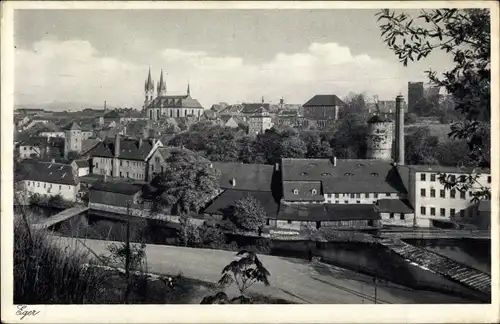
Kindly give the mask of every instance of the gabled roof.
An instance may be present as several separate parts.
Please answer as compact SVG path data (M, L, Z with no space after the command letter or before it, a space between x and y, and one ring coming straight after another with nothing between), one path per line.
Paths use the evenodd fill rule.
M335 167L330 159L282 159L282 178L284 183L287 181L320 181L322 185L323 194L338 193L361 193L365 192L384 193L406 193L406 189L396 169L391 163L379 160L357 159L337 159Z
M74 185L78 184L79 181L77 177L73 172L71 165L58 163L44 162L37 161L29 163L29 171L23 176L22 180L37 181L57 184Z
M375 209L374 205L370 204L322 204L290 205L282 204L276 219L282 220L303 221L333 221L356 220L376 220L380 219L380 216Z
M222 162L215 162L211 165L221 172L220 182L219 187L226 189L244 190L253 191L271 191L271 186L274 168L272 165L256 164L230 163ZM235 179L235 184L233 187L232 180Z
M241 113L246 114L251 114L255 113L258 109L262 108L266 111L270 110L269 109L269 103L243 103L243 108L241 111Z
M89 167L89 161L87 160L75 160L73 161L77 166L79 168L85 168Z
M337 96L333 94L331 95L316 95L313 97L302 106L305 107L326 106L340 106L344 105L344 102Z
M170 95L166 96L159 96L154 99L146 108L190 108L203 109L200 103L195 99L190 98L186 95Z
M322 191L322 186L321 181L283 181L283 199L286 201L301 201L318 202L322 202L325 200ZM296 189L297 194L293 193ZM315 189L316 193L313 192Z
M414 209L408 199L379 199L376 206L379 211L379 212L392 213L402 213L406 214L413 213Z
M137 160L144 161L152 150L153 145L151 140L143 140L142 144L139 148L139 140L136 139L120 138L120 150L118 158L120 159L133 160ZM103 157L110 158L114 157L114 138L106 138L105 140L99 143L96 147L92 149L89 153L92 157Z
M62 129L66 130L81 130L80 126L75 122L74 121L68 125Z

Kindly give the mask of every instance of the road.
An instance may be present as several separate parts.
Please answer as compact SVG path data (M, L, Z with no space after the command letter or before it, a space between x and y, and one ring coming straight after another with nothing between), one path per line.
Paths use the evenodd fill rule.
M314 265L305 260L263 255L258 256L271 274L269 288L259 283L251 287L250 291L256 293L284 299L298 303L325 304L351 304L374 303L374 294L375 290L372 278L345 269L323 264ZM215 283L219 280L222 268L235 258L235 253L227 251L158 245L147 245L146 250L148 264L150 272L174 276L180 273L186 277ZM409 288L392 284L377 284L377 303L471 303L471 301L439 293L413 290ZM107 241L71 238L65 237L54 237L58 245L69 253L75 249L82 252L89 252L81 242L97 254L106 253L106 246L113 242Z

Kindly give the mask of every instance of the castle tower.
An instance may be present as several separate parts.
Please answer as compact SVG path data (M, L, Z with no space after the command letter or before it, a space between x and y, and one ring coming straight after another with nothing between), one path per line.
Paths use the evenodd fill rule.
M157 90L158 96L165 96L167 92L166 83L163 78L163 70L161 70L159 83L157 85Z
M392 161L393 126L393 122L389 116L384 116L380 114L376 114L368 120L367 154L367 159L374 159L388 161Z
M71 152L81 153L82 149L82 132L80 126L76 122L72 122L71 124L67 126L64 130L65 134L64 153L64 157L68 159L68 153Z
M145 82L145 88L144 86L145 96L144 107L142 108L146 108L153 99L154 89L154 82L151 77L151 72L149 68L148 76Z

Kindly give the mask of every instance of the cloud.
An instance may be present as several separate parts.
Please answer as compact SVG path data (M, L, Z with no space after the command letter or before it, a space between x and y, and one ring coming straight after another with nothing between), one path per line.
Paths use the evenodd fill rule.
M100 56L98 51L88 41L82 40L61 41L45 39L35 43L31 49L17 49L15 59L15 81L16 103L25 104L45 103L54 101L67 102L89 102L97 104L106 100L114 106L132 106L140 109L143 98L143 87L149 63L152 65L153 79L158 80L160 67L167 73L167 91L171 93L185 93L187 82L191 81L191 93L207 108L219 101L234 102L257 101L263 96L272 102L277 102L282 95L288 103L303 103L315 94L324 93L333 93L343 97L350 92L376 94L381 98L388 99L395 97L404 87L406 80L402 80L399 64L371 57L366 54L354 55L349 48L335 43L313 43L304 51L297 53L278 53L270 60L258 63L245 61L243 57L227 56L215 56L203 51L186 51L179 49L167 48L144 59L144 65L133 63L125 58Z

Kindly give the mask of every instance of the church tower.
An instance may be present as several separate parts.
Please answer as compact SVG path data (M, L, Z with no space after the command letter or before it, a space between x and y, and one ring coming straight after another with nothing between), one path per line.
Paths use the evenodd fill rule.
M157 85L157 92L158 96L166 96L167 90L166 86L166 82L163 79L163 70L161 70L160 79L158 84Z
M149 68L149 70L147 80L145 81L145 85L144 89L145 93L144 110L146 108L153 99L154 89L154 83L151 77L151 72Z

